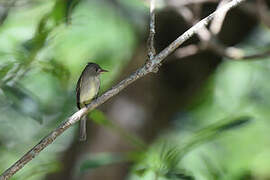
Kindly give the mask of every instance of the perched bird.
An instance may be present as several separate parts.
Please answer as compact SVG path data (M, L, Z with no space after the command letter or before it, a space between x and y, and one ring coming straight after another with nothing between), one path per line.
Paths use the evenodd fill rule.
M78 109L80 109L84 107L88 104L95 98L97 97L100 86L100 74L104 72L108 72L108 71L101 68L98 64L89 62L86 66L81 74L77 83L76 89L77 97L77 105ZM83 117L80 122L80 136L79 140L82 141L86 140L86 117Z

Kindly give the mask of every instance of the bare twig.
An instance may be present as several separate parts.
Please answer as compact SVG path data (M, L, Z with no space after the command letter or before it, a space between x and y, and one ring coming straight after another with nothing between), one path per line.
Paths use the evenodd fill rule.
M60 135L72 125L80 120L82 116L83 116L90 112L90 111L104 103L112 97L118 94L122 90L130 84L148 74L156 71L156 70L164 59L173 52L183 43L196 33L202 28L206 26L212 20L215 15L221 11L226 11L234 7L245 0L232 0L232 1L208 16L199 22L188 30L174 41L167 47L158 54L150 61L149 61L144 65L125 79L99 97L86 107L83 108L76 112L58 127L45 137L36 145L9 168L0 176L0 180L6 180L13 176L15 173L21 169L29 162L35 157L45 148L50 144Z
M176 57L182 58L190 56L207 49L212 51L221 56L226 57L233 60L254 60L266 57L270 55L270 49L256 54L248 55L242 49L234 47L225 47L222 43L218 41L215 35L218 34L222 27L223 22L226 15L228 11L222 11L221 13L216 15L213 19L210 28L210 30L212 26L212 31L210 31L204 26L197 34L201 42L197 45L191 45L178 49L175 53ZM198 14L196 17L196 13L192 12L189 8L182 6L184 7L177 8L178 12L186 21L191 26L197 23L199 19L198 18ZM258 12L259 16L261 16L262 21L264 21L266 25L270 24L270 23L266 24L270 16L266 10L267 6L264 0L257 0ZM222 0L218 5L217 9L222 7L225 4L229 2L229 0ZM193 4L198 6L199 4Z
M219 0L169 0L170 4L174 4L173 5L178 7L182 6L186 6L192 4L198 4L210 2L213 3L219 2Z
M153 59L156 54L156 51L154 46L155 30L155 0L151 0L150 5L150 25L149 30L148 47L148 57L151 61Z
M270 56L270 50L266 50L266 51L256 54L250 55L245 55L242 57L240 57L240 59L253 60L257 60L261 58L264 58Z
M215 35L219 33L222 27L223 22L228 11L222 11L221 13L217 14L215 18L213 20L210 26L210 31ZM224 5L230 1L231 0L221 0L219 4L218 5L217 9L222 7Z
M220 47L218 48L213 48L212 50L223 56L228 58L232 60L261 60L259 59L264 58L270 56L270 50L266 50L262 52L257 53L249 55L248 55L241 49L233 47L229 47L225 48L224 47ZM218 51L220 52L217 52Z
M198 16L194 15L194 14L189 8L185 7L180 7L177 12L181 15L190 26L193 26L194 25L199 21ZM197 34L200 40L203 41L208 42L211 38L212 35L211 34L206 27L203 27L199 32L198 30Z
M195 4L191 6L191 8L193 12L194 19L196 19L200 20L201 18L202 10L202 6L203 8L202 4Z
M176 52L175 55L180 58L181 58L193 55L199 52L200 51L205 50L207 49L212 51L219 55L232 59L243 59L245 56L243 50L233 47L227 47L225 46L217 40L216 36L205 27L204 26L201 30L197 32L197 34L201 42L200 44L196 45L191 45L183 48L179 48ZM179 9L178 7L178 12L186 21L191 27L199 21L199 16L192 12L189 8L185 7L180 7ZM221 28L224 18L228 10L226 11L221 11L220 13L216 14L214 18L213 19L212 24L216 21L218 28ZM217 9L223 7L228 1L229 0L225 0L221 1ZM215 33L218 33L220 29L216 29Z
M180 48L174 53L177 57L182 58L183 58L197 54L201 49L199 45L192 45L194 44L190 45Z
M237 59L244 59L248 56L245 56L243 51L240 49L233 47L225 47L218 43L213 41L209 41L207 42L203 42L196 45L189 45L185 47L181 48L180 48L174 53L178 58L182 58L194 55L201 51L208 50L212 51L217 54L223 57L227 57L227 58L236 60Z
M207 49L210 50L223 57L225 57L231 60L259 60L262 58L264 58L270 56L270 50L266 50L261 52L249 55L245 53L245 51L239 48L233 47L225 47L218 43L212 43L213 41L210 42L206 44L205 43L201 43L197 45L189 45L182 48L179 48L174 54L179 58L183 58L197 54L199 52Z
M185 7L179 7L181 8L177 8L177 12L184 18L186 22L190 23L194 21L194 16L192 12L189 8Z
M208 42L207 47L204 48L207 49L208 49L212 51L221 56L226 57L230 59L243 59L245 56L244 51L241 49L234 47L226 47L223 45L213 40Z

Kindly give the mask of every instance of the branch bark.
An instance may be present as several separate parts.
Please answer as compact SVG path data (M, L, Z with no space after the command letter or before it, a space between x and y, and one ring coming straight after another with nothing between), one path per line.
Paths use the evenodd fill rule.
M156 51L154 46L155 30L155 0L151 0L150 5L150 25L149 30L148 47L148 56L149 60L152 60L156 54Z
M21 169L41 152L45 148L50 144L60 135L72 125L80 120L82 116L86 115L88 113L92 110L104 103L112 97L118 94L122 90L130 84L148 74L154 72L156 72L158 68L161 64L164 59L173 52L183 43L196 33L202 28L209 24L209 23L217 13L218 14L223 11L226 11L236 6L246 0L232 0L231 2L218 9L214 12L205 18L189 29L158 54L151 60L146 62L147 63L133 73L128 77L106 92L86 107L81 109L75 113L65 121L57 128L44 138L9 168L4 172L0 175L0 180L6 180L13 176L15 173Z

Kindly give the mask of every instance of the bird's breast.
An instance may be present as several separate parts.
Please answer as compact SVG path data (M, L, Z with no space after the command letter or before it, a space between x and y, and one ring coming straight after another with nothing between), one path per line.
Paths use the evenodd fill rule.
M80 102L83 103L87 104L97 95L99 88L100 82L98 77L87 77L83 79L81 83L80 96Z

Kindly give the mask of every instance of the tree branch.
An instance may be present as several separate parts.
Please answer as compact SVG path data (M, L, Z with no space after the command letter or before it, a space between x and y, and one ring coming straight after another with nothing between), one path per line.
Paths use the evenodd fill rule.
M154 45L155 29L155 0L151 0L150 5L150 25L149 30L148 47L148 57L151 61L153 59L156 54L156 51Z
M234 47L227 47L220 43L215 35L219 33L221 29L224 19L228 10L224 11L222 11L218 14L216 14L212 21L210 28L211 32L205 27L203 27L199 32L198 30L197 34L201 42L197 45L191 45L181 48L178 49L175 53L176 57L182 58L193 55L201 51L206 50L210 50L221 56L226 57L230 59L237 60L241 59L242 60L253 60L257 58L262 58L268 56L269 56L269 50L263 52L257 53L259 54L248 55L247 56L244 50ZM199 20L198 16L195 16L196 13L192 12L189 8L185 7L180 7L179 9L178 7L178 12L187 22L191 26L195 25ZM222 7L225 5L224 4L228 3L228 0L222 0L219 4L217 8L217 9Z
M215 35L217 35L220 31L222 27L223 23L227 13L227 11L223 11L214 18L210 26L210 31ZM217 9L221 7L225 4L229 2L229 0L221 0L219 4L218 5Z
M81 109L75 113L64 122L57 128L50 133L44 138L36 145L9 168L0 176L0 180L6 180L13 176L15 173L21 169L29 162L34 158L45 148L50 144L60 135L72 125L80 120L82 116L86 115L88 113L92 110L104 103L112 97L119 93L122 90L130 84L148 74L156 71L162 61L183 43L196 33L202 28L206 26L212 20L214 16L222 11L226 11L234 7L245 0L232 0L231 2L218 9L207 17L202 20L188 30L174 41L167 47L158 54L155 57L125 79L99 97L86 107Z
M187 0L183 1L177 0L172 0L168 1L172 4L174 4L174 5L179 7L182 6L186 6L192 4L198 4L207 3L211 2L209 3L215 3L220 1L218 0Z
M178 50L173 54L179 58L183 58L197 54L201 49L202 48L198 45L191 44L191 45L186 46L178 49Z

